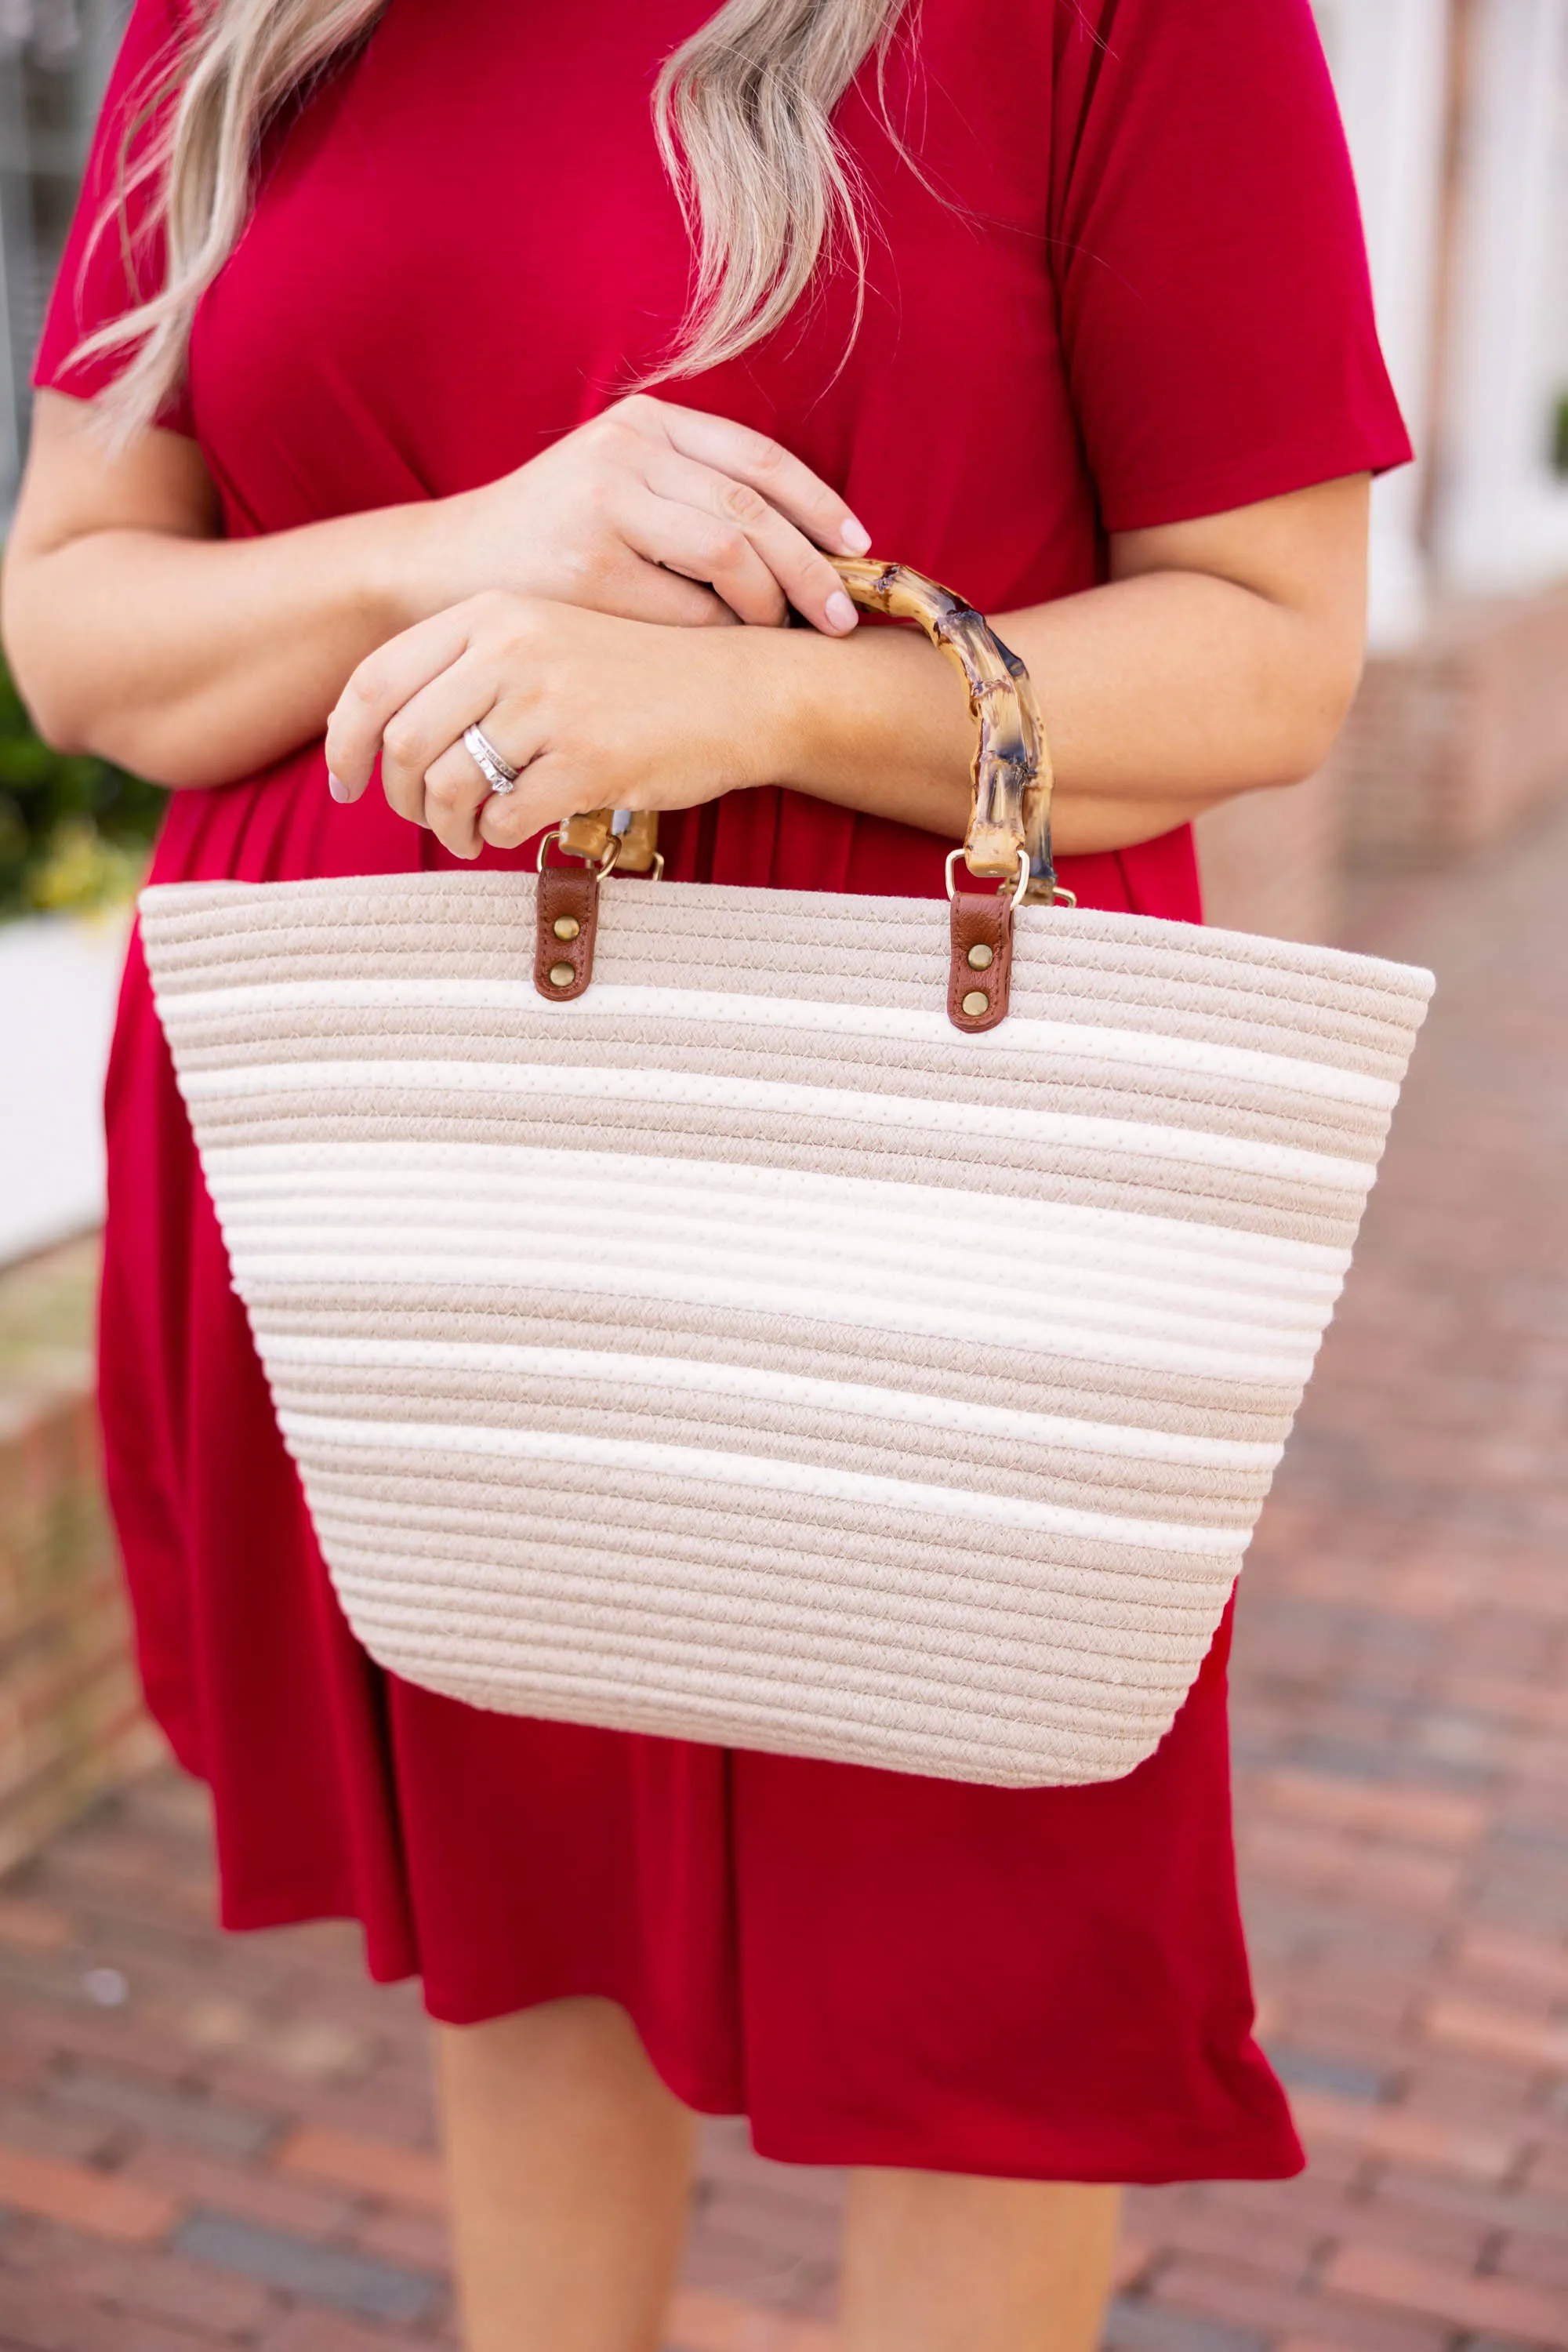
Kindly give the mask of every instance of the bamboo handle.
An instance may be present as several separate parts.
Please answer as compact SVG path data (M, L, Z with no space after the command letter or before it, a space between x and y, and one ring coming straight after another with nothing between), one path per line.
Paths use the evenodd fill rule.
M1052 903L1057 890L1050 845L1050 804L1053 777L1037 702L1026 669L970 604L939 583L904 565L859 557L831 559L853 600L863 607L916 622L957 667L964 680L977 730L972 771L973 796L964 846L964 862L976 877L1018 878L1020 852L1026 856L1029 872L1025 899Z
M647 874L658 865L658 811L617 812L606 809L574 814L564 820L558 831L562 851L604 867L613 842L619 842L613 862L616 872ZM615 829L617 814L626 820L618 836Z
M972 875L1016 880L1021 855L1027 858L1026 901L1052 903L1058 895L1049 839L1052 772L1038 707L1026 669L971 605L939 583L900 564L849 556L831 559L849 594L861 607L917 623L961 672L976 727L976 746L972 769L973 796L963 856ZM560 828L562 850L598 864L606 857L614 832L615 812L603 810L573 816ZM657 853L657 812L635 812L622 830L616 870L636 873L653 869Z

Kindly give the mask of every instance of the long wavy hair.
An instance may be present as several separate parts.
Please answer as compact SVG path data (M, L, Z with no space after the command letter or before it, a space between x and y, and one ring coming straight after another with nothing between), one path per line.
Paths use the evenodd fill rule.
M864 291L865 236L852 166L834 131L833 112L863 63L875 52L879 92L889 51L910 0L729 0L665 61L654 89L653 126L692 239L696 263L690 303L669 351L644 384L710 367L748 349L777 328L806 289L826 251L843 248ZM195 307L232 251L250 210L258 143L277 111L369 36L387 0L208 0L183 44L159 65L135 100L115 191L99 231L117 230L130 255L132 198L146 193L137 236L163 231L164 282L150 298L83 340L78 356L134 349L102 403L121 438L148 424L183 377Z

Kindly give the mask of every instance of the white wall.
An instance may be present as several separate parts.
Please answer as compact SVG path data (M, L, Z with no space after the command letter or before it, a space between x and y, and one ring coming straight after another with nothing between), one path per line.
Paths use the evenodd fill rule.
M1465 593L1529 590L1568 574L1568 485L1553 474L1550 461L1551 415L1568 348L1568 0L1480 0L1475 20L1473 74L1463 168L1464 202L1447 364L1450 388L1437 544L1446 581Z
M1379 480L1373 490L1370 634L1374 646L1387 647L1409 642L1421 631L1428 585L1417 532L1429 434L1450 0L1318 0L1317 16L1338 92L1360 194L1382 340L1395 388L1417 448L1418 464Z
M0 1265L93 1226L103 1214L103 1155L100 1096L128 927L126 915L99 917L33 916L0 927Z

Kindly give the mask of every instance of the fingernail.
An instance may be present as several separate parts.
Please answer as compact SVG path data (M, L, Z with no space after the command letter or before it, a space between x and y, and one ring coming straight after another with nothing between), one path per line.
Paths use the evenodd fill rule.
M349 786L329 770L327 773L327 778L330 793L334 801L343 804L349 803L352 797Z
M841 542L848 552L862 554L869 550L871 543L870 534L858 519L851 516L846 520L841 531Z
M857 625L858 617L854 604L847 593L841 590L837 590L827 598L825 608L825 616L835 630L846 632Z

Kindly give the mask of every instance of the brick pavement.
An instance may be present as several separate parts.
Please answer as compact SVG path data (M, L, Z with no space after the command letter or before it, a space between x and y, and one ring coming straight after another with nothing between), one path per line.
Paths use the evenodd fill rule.
M1541 2352L1568 2346L1568 1496L1562 1462L1568 1348L1565 1229L1568 826L1558 825L1476 875L1411 884L1363 919L1362 943L1434 961L1442 983L1352 1286L1246 1575L1235 1679L1240 1846L1267 2041L1295 2097L1313 2162L1301 2181L1135 2192L1107 2344L1111 2352ZM421 2026L414 1990L366 1988L351 1931L332 1926L226 1940L214 1933L202 1795L166 1773L102 1807L0 1885L0 2336L8 2352L378 2352L454 2342ZM688 2274L670 2338L680 2352L832 2352L837 2178L759 2163L737 2124L709 2130Z

